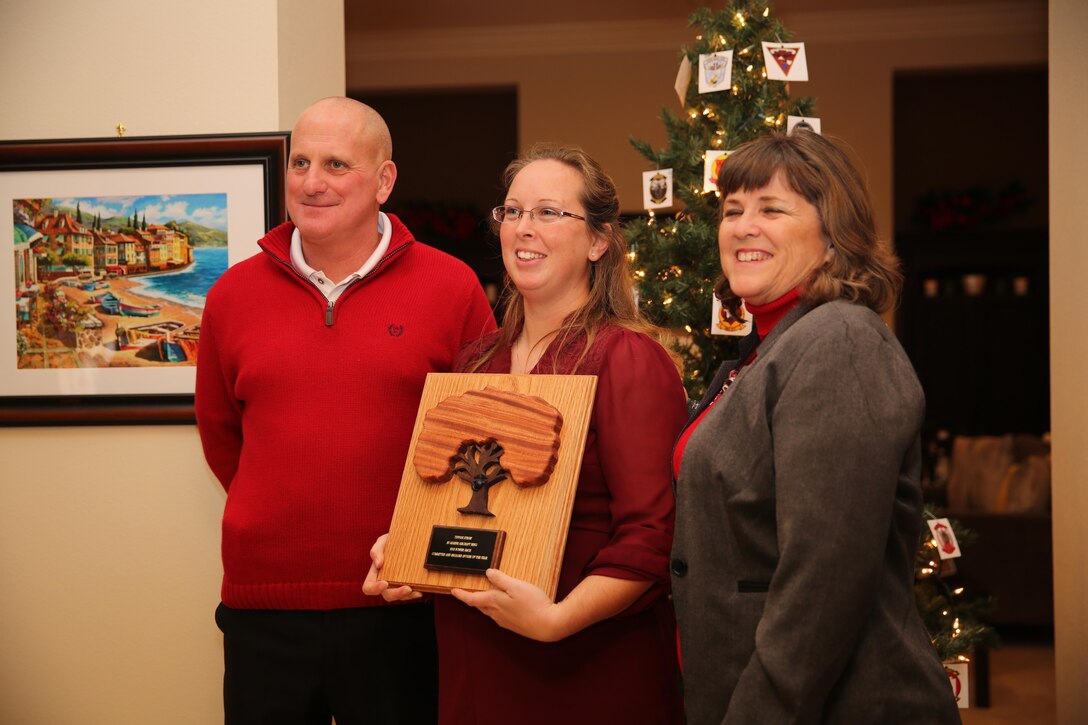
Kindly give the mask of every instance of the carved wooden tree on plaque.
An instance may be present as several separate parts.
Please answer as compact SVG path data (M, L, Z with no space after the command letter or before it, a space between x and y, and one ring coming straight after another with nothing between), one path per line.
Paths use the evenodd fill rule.
M471 485L473 493L468 505L457 510L471 515L494 516L487 508L488 489L508 477L518 486L538 486L547 481L557 463L563 416L548 402L534 396L488 387L447 398L426 413L415 451L414 464L418 474L427 482L442 484L456 475Z
M453 461L453 473L470 484L473 494L468 505L457 510L461 513L493 517L487 506L488 490L495 484L505 479L508 473L501 465L500 459L505 450L493 439L483 442L467 442L462 445Z

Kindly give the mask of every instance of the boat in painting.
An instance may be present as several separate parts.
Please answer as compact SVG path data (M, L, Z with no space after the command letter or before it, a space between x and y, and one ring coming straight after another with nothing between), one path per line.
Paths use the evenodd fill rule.
M154 346L161 361L170 363L195 362L199 341L199 324L186 326L183 322L175 320L166 320L155 323L128 327L118 326L116 330L118 349L123 350L139 349Z
M200 325L196 324L169 332L158 340L158 346L160 358L163 362L178 363L184 362L195 363L197 358Z
M157 315L161 312L161 307L157 304L142 306L144 305L134 305L124 302L120 302L120 313L125 316L130 316L149 317Z
M96 295L95 301L99 304L103 312L110 315L121 315L121 304L119 298L110 292L106 292L99 296Z

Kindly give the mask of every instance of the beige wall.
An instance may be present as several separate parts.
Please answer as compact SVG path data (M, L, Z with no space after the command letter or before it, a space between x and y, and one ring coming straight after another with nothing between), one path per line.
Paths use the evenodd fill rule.
M321 0L314 2L303 0L278 0L278 11L278 106L279 130L289 130L301 112L314 100L329 95L345 95L344 0Z
M1050 66L1050 188L1051 399L1053 442L1053 521L1057 698L1058 721L1063 725L1083 723L1088 715L1088 586L1088 489L1085 485L1088 463L1088 320L1084 313L1084 281L1088 266L1088 218L1085 214L1086 196L1081 178L1088 165L1088 149L1083 142L1083 119L1088 116L1088 77L1072 63L1054 62ZM1068 59L1077 53L1088 27L1088 5L1081 0L1050 0L1050 52L1052 59Z
M641 172L650 167L626 142L631 135L662 147L667 139L659 118L662 106L681 110L674 88L680 46L691 42L694 34L684 13L672 19L519 25L510 27L459 28L455 31L401 30L348 30L347 86L353 92L392 88L518 86L521 147L543 139L581 144L611 172L618 185L624 211L637 211L641 204ZM1046 63L1046 5L1040 0L964 5L937 5L924 9L871 9L846 12L796 12L782 18L796 39L806 43L811 82L791 84L794 95L814 95L825 133L842 137L856 149L869 174L880 233L892 234L892 75L897 70ZM999 109L978 109L988 116L1008 109L1005 104Z
M221 721L222 642L212 620L220 583L219 524L225 494L205 467L194 426L0 429L0 722L11 725L153 723L186 725ZM124 122L131 136L273 131L287 128L310 99L344 93L343 0L191 0L181 3L158 0L108 0L92 3L69 0L23 0L0 3L0 94L5 100L0 139L110 136L117 122Z

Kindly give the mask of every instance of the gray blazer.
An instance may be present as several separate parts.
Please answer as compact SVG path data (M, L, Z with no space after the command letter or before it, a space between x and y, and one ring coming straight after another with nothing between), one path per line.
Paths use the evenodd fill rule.
M687 718L692 725L727 723L824 723L939 724L960 722L948 680L917 611L912 586L921 508L919 432L924 412L924 396L908 358L879 315L860 305L837 301L810 309L800 305L784 317L761 344L756 361L744 369L692 434L684 452L677 488L676 530L672 564L674 603L680 630ZM706 407L735 363L727 363L694 416Z

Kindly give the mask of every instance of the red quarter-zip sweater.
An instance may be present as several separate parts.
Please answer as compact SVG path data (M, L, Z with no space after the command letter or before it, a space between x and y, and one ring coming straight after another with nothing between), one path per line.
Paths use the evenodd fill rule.
M227 491L222 534L223 575L222 600L228 607L257 609L330 609L383 604L381 597L364 597L360 588L370 565L369 548L377 537L388 530L426 373L449 371L462 345L494 329L494 318L474 273L461 261L416 241L397 217L389 215L393 234L388 252L370 273L347 288L331 309L324 295L292 268L289 253L293 224L280 225L259 241L263 252L232 266L210 290L202 321L195 402L199 434L209 466Z

